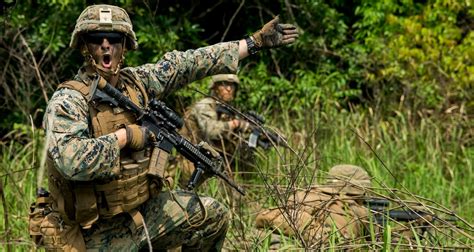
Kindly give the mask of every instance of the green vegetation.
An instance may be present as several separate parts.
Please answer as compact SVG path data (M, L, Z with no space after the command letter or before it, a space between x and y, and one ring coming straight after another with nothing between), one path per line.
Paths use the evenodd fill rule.
M142 1L120 0L116 2L130 13L140 46L138 51L128 53L126 64L133 66L158 60L166 51L194 48L227 40L239 39L257 29L274 15L279 13L283 21L297 24L303 33L295 45L287 48L262 52L242 62L240 68L242 85L236 107L260 111L290 139L297 154L284 150L259 154L260 177L241 182L249 186L249 199L263 207L274 205L279 196L260 195L271 185L286 185L294 180L301 188L319 180L327 169L336 163L351 163L365 167L376 180L375 186L383 193L385 187L396 188L400 197L413 198L410 192L430 200L430 205L439 204L455 212L469 222L474 221L474 184L473 110L474 56L474 1L430 0L426 1L398 0L372 1L314 0L246 1L240 9L241 0L225 1L215 5L198 1ZM1 187L0 222L0 249L11 247L27 250L33 248L27 233L28 210L38 184L44 134L40 128L45 104L57 85L73 76L82 61L80 54L67 48L75 20L88 1L57 0L53 1L17 1L17 3L0 9L0 61L2 66L0 86L0 137L0 183ZM179 111L194 99L201 97L194 89L206 92L207 81L203 80L167 98L168 103ZM229 233L230 240L245 239L245 232L252 229L252 209L242 209L243 213L234 213L242 226L234 226ZM266 250L270 245L269 234L259 239L248 238L251 248ZM390 234L386 232L383 240L372 249L401 248L399 244L390 244ZM211 179L205 192L228 202L217 190L218 183ZM439 243L447 246L459 246L459 242L448 240ZM300 244L295 239L284 244L288 248ZM473 241L464 237L462 241L474 246Z
M284 199L285 186L294 182L302 189L321 181L326 171L335 164L346 163L356 164L366 168L374 178L373 185L376 191L386 196L408 200L415 200L414 195L421 196L420 201L428 205L440 207L444 206L448 211L453 211L469 222L474 219L474 212L471 207L474 188L469 185L474 177L473 165L474 155L473 148L459 145L466 133L457 131L450 134L448 138L443 138L437 121L422 117L415 127L403 112L388 120L374 118L374 114L340 111L340 113L329 117L323 113L312 118L306 123L319 122L313 129L313 134L306 137L305 141L298 150L299 156L306 160L304 165L298 164L295 156L280 149L282 153L279 157L275 150L269 157L265 154L260 155L263 162L259 164L258 176L252 183L241 181L249 186L250 193L261 206L274 206L278 199ZM452 246L456 244L451 241L444 241L441 246ZM283 187L278 194L274 185L280 185ZM472 246L473 240L462 240ZM390 242L390 238L384 237L383 242ZM291 135L289 127L284 132ZM294 177L295 172L300 172L299 177ZM294 141L292 146L299 146ZM398 244L392 244L394 249ZM376 246L372 249L382 249ZM261 186L252 188L256 184ZM263 196L262 191L266 192Z

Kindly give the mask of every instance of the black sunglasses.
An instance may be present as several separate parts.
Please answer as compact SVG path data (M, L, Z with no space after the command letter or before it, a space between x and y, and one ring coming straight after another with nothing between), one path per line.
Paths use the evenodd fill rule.
M106 32L97 32L95 33L89 33L84 35L84 36L86 43L90 43L99 45L102 44L104 37L111 44L115 44L122 43L124 36L122 33Z

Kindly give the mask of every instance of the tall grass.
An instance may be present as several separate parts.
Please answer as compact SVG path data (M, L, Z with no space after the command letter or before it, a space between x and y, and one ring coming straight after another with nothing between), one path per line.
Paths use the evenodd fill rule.
M8 249L14 248L15 250L22 249L26 250L33 248L33 242L29 239L28 228L28 220L29 206L34 199L37 186L36 172L39 165L39 159L42 148L43 136L42 131L27 125L14 125L13 130L4 137L0 143L0 178L3 189L2 195L5 199L0 210L0 215L2 218L0 225L2 232L0 239L1 248Z
M368 109L366 112L351 112L343 111L329 115L324 113L313 114L297 120L298 124L280 123L276 122L288 122L289 115L284 113L273 125L279 127L290 140L294 150L274 149L267 152L258 151L258 174L248 179L238 181L246 186L248 196L240 199L227 190L218 190L223 185L213 178L201 193L211 195L228 204L234 202L232 210L232 227L229 231L226 245L227 249L238 248L248 250L267 250L271 248L271 241L276 238L283 240L280 250L305 247L300 238L285 237L270 230L255 230L254 219L256 213L263 208L281 204L293 187L305 188L309 185L321 182L327 170L335 164L348 163L364 167L373 178L374 192L404 199L414 199L412 193L429 200L417 199L453 211L468 222L472 222L474 215L474 184L474 174L473 170L474 150L464 138L469 135L465 128L445 127L446 122L435 118L419 117L415 120L409 113L396 112L393 117L380 118ZM40 131L28 126L18 126L0 142L1 157L0 176L5 201L0 204L1 227L0 248L5 251L9 245L16 250L34 248L29 238L27 225L29 206L33 200L37 184L37 170L40 165L39 159L42 149L43 135ZM374 242L372 249L390 248L403 249L402 245L391 243L391 233L386 231L377 245L373 229L365 240ZM338 240L335 236L328 248L337 250ZM456 246L460 243L449 239L440 244ZM474 245L474 241L462 237L462 244ZM393 188L397 191L388 191L384 188ZM281 188L277 194L275 188Z
M474 149L466 138L470 136L469 128L451 126L461 123L458 118L432 118L420 116L414 117L409 113L395 112L394 116L386 118L379 117L369 109L365 112L352 113L347 111L342 111L338 114L329 115L324 113L307 113L307 120L299 124L301 130L306 136L304 143L296 150L297 154L279 149L280 153L274 150L270 153L261 153L262 162L258 166L258 178L253 182L260 186L255 188L254 184L248 187L249 193L262 207L283 206L294 188L306 188L310 185L321 182L327 170L334 165L344 163L355 164L365 168L373 178L374 193L385 196L404 206L404 201L416 202L428 208L432 207L441 209L446 213L452 213L469 222L473 220L474 212L472 208L474 188L470 181L474 179L473 167ZM458 245L470 247L474 246L472 225L466 225L471 234L450 237L449 232L441 229L438 245L429 244L415 235L417 243L412 248L439 248ZM383 230L382 244L371 248L375 250L390 247L407 250L406 241L399 240L399 244L390 243L392 237L389 230L399 223L393 223ZM290 125L278 123L286 120L276 120L274 125L284 128L291 140ZM246 215L249 227L253 220L251 211ZM303 246L296 236L294 246ZM248 180L241 183L249 184ZM257 241L262 243L265 238ZM232 237L237 240L237 234ZM371 242L376 243L373 237ZM464 226L460 220L459 225ZM298 146L296 142L292 146Z

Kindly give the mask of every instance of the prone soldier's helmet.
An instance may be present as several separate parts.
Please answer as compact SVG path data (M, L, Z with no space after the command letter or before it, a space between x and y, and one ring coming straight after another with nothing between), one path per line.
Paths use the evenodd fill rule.
M122 8L115 6L102 4L100 5L93 5L89 6L81 13L76 22L75 28L72 35L70 43L70 47L75 48L79 48L81 44L80 37L84 34L92 32L116 32L123 33L126 37L126 48L129 50L133 50L137 49L138 45L135 33L134 34L132 23L126 11Z
M367 172L362 168L358 166L346 164L338 165L333 167L329 170L328 175L326 181L326 186L329 186L339 191L344 193L357 195L364 194L365 192L364 188L371 187L371 179Z
M211 81L209 87L209 89L214 89L217 85L218 84L222 82L227 82L234 83L235 87L236 85L236 90L237 90L240 83L238 76L234 74L218 74L220 75L215 75L211 77Z

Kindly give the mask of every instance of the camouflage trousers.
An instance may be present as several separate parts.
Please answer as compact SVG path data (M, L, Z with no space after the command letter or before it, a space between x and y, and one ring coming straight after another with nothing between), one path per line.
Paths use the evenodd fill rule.
M210 197L198 197L190 192L178 191L172 192L162 192L157 196L149 200L139 207L139 211L143 216L154 251L182 246L183 251L221 251L228 227L228 210L221 204ZM100 220L90 229L83 232L87 250L96 251L129 251L148 250L148 243L144 228L136 229L132 218L127 214L121 214L110 219ZM199 202L199 198L204 206L205 212Z

